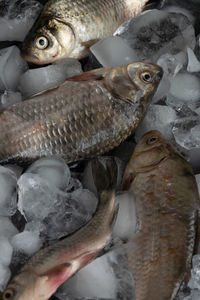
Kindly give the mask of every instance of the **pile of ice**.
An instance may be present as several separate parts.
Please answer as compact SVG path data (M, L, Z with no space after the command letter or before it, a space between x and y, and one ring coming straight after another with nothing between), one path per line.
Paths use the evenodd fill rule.
M143 120L133 137L112 152L118 165L118 178L117 187L119 191L125 163L129 158L135 145L144 133L152 129L157 129L176 146L191 164L195 171L197 180L200 187L200 118L200 49L199 36L195 37L194 25L196 21L189 11L176 6L170 7L165 6L164 10L157 10L147 11L140 16L131 20L120 27L114 35L103 40L91 47L92 55L91 66L96 67L95 59L104 66L113 66L140 60L155 62L162 66L164 73L163 79ZM96 189L93 181L90 160L86 165L83 172L70 170L63 160L57 158L49 157L35 162L26 170L9 165L0 168L0 291L4 288L10 276L38 250L53 240L60 238L78 229L88 222L95 212L98 202ZM97 259L83 269L59 289L56 297L61 300L85 299L89 300L100 299L115 299L131 300L135 299L133 280L122 245L131 239L135 233L136 219L134 201L134 195L130 193L119 193L116 198L120 206L111 242ZM21 58L19 48L15 45L7 47L0 44L0 109L4 109L15 103L19 102L32 95L61 83L67 78L82 72L81 63L74 59L65 59L44 67L32 68ZM26 1L8 0L0 0L0 41L15 40L22 41L41 9L41 4L36 0ZM192 277L186 289L182 289L178 296L178 300L197 300L200 296L200 279L199 254L193 260ZM106 157L100 159L105 164Z

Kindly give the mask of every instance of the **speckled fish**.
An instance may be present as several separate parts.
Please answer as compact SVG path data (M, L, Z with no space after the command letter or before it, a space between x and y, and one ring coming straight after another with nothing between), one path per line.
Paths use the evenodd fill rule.
M44 7L39 17L25 39L22 53L23 57L28 61L38 64L46 64L65 57L71 57L79 59L88 55L89 51L89 47L99 40L113 34L116 29L124 22L140 13L148 0L64 0L49 0Z
M138 125L162 77L162 69L158 66L154 64L137 62L117 67L112 67L99 69L78 75L55 88L43 92L30 99L12 106L8 109L0 113L0 163L12 162L30 162L44 156L52 155L63 158L67 163L92 157L102 154L117 146L131 134Z
M47 300L57 289L62 283L70 278L75 273L94 259L104 247L108 241L110 237L115 220L117 215L118 207L115 208L115 189L117 174L117 165L111 158L106 165L106 170L104 167L98 160L93 161L92 167L94 179L98 192L99 190L100 199L97 211L95 215L90 221L90 222L75 233L37 252L19 272L10 282L2 295L2 300Z
M172 300L176 296L181 284L188 276L190 272L192 255L194 251L197 232L198 214L200 203L196 181L191 167L178 153L168 141L164 139L158 131L151 131L146 133L136 147L132 157L126 168L122 185L123 189L129 189L134 191L136 198L137 231L134 237L131 245L129 245L128 260L134 276L136 289L136 300Z

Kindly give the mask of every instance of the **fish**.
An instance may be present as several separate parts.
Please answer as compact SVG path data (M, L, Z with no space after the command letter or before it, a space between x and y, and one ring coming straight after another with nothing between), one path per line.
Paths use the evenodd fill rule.
M99 193L99 202L97 210L92 219L83 227L76 232L64 238L37 252L18 273L11 280L2 294L2 300L46 300L50 298L61 284L67 280L79 270L95 259L105 246L109 240L114 226L118 211L118 206L115 206L115 189L117 177L117 167L116 162L112 159L108 160L105 167L97 159L92 162L92 170L95 184Z
M91 158L105 153L117 146L131 134L135 130L142 118L157 88L163 73L162 68L154 64L139 62L135 62L129 64L116 67L110 67L98 69L83 73L69 79L62 84L54 88L50 89L38 94L27 100L13 105L6 110L0 112L0 164L9 163L28 164L41 157L53 155L62 158L68 163L80 160Z
M119 26L124 22L141 13L141 12L148 0L72 0L49 0L44 7L41 13L26 37L23 44L22 51L22 57L29 62L37 64L48 64L60 59L70 57L80 59L89 55L89 47L100 40L114 33Z
M182 283L187 282L190 274L192 256L196 248L198 236L200 203L197 185L191 166L161 134L159 131L154 130L146 133L136 146L133 154L125 170L122 182L122 189L134 191L136 198L135 202L137 222L136 231L129 245L126 245L128 261L134 277L136 290L136 300L170 300L174 299Z

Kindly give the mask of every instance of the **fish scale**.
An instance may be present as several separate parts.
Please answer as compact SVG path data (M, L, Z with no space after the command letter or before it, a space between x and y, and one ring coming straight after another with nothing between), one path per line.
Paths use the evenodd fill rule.
M146 134L135 148L135 152L125 172L124 183L130 171L134 178L129 188L133 190L136 196L136 211L138 222L138 230L132 242L136 248L132 252L128 253L129 264L132 269L136 287L136 300L169 300L174 299L181 284L190 271L191 265L191 259L194 252L195 241L197 236L197 231L198 213L200 206L198 191L194 175L190 166L157 131L153 131ZM158 146L148 146L147 144L151 137L158 139ZM152 153L158 153L158 160L154 161L155 157ZM148 158L149 164L145 162ZM159 160L164 156L164 160Z
M139 123L157 87L162 76L161 68L153 64L143 63L134 63L132 64L114 68L105 68L85 73L76 77L71 81L67 81L55 88L51 89L39 94L32 98L20 103L14 105L7 110L0 113L0 162L3 163L12 161L25 162L30 162L43 156L54 155L64 158L67 163L99 155L108 151L120 144L126 137L132 133ZM140 72L146 72L150 70L152 77L152 83L144 84L140 78ZM132 67L135 69L135 78L131 78L123 70ZM131 99L126 102L127 84L130 84ZM115 84L115 76L121 76L121 82ZM99 73L102 78L97 80L93 80ZM84 80L91 76L92 80ZM116 74L115 69L119 70ZM118 95L119 92L123 94Z

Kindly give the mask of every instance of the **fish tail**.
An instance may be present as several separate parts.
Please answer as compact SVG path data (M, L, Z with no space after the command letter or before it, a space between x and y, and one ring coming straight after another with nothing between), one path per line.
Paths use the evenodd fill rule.
M93 160L92 163L92 172L95 185L100 196L100 199L99 210L101 206L107 207L106 208L107 212L111 212L107 215L109 216L108 222L109 226L112 232L117 216L119 208L118 204L115 208L115 186L116 188L118 170L116 162L114 158L110 158L106 161L105 168L104 165L97 159Z
M115 190L117 179L118 170L116 162L114 158L110 158L106 161L106 165L104 168L104 165L98 160L100 159L96 159L92 161L92 171L94 182L96 186L98 192L101 193L102 191Z

